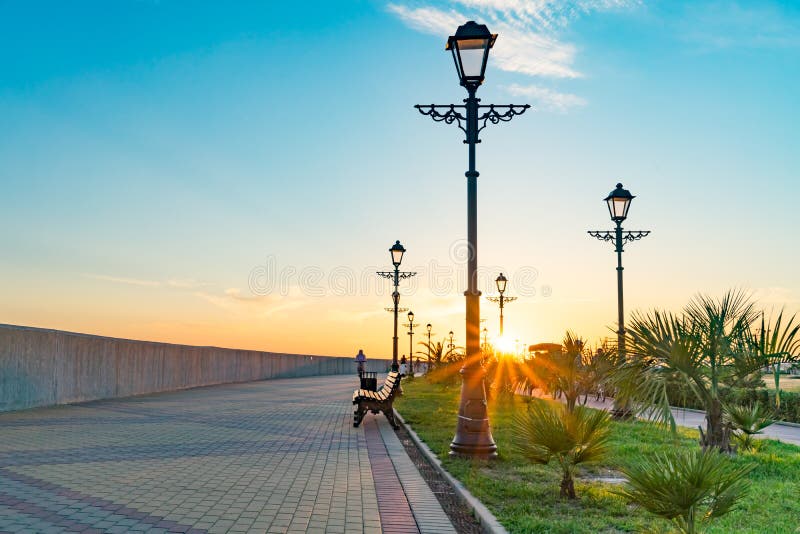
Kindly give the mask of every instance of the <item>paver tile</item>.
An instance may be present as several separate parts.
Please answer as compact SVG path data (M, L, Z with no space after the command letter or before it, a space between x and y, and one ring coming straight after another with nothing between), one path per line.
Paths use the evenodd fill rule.
M0 530L7 533L28 530L39 532L93 531L115 532L202 532L248 531L393 532L416 527L414 503L427 497L402 459L408 456L389 442L380 417L367 416L361 428L352 428L351 390L357 385L354 375L265 381L194 389L146 396L0 414ZM416 522L430 515L429 524L447 525L447 518L435 523L436 508L421 507ZM410 512L398 520L397 513L384 525L389 509L403 505ZM391 476L391 484L375 483L376 476Z

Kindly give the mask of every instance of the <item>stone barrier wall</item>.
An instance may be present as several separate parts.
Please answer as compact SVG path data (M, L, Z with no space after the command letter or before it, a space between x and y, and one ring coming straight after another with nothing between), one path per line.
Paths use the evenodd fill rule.
M354 357L333 357L276 353L130 340L11 325L0 325L0 412L27 408L175 390L216 384L319 375L352 374L356 383ZM367 371L386 372L391 360L368 359Z

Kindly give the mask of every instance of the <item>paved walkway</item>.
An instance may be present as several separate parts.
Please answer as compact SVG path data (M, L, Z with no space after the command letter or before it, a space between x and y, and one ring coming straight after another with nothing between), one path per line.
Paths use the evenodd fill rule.
M263 381L61 407L0 414L0 532L329 532L333 533L456 532L383 416L368 415L360 428L352 428L351 394L358 380L353 375Z

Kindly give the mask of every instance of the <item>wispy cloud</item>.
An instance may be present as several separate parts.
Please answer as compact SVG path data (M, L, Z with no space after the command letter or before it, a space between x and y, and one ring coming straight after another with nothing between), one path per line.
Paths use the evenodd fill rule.
M113 283L146 287L167 287L179 289L192 289L214 285L210 282L199 281L193 278L170 278L164 282L155 280L147 280L128 277L98 274L84 274L84 277L97 280Z
M492 52L493 64L501 70L529 75L556 78L577 78L583 75L573 67L576 54L576 46L559 41L558 34L577 18L595 11L605 11L624 8L639 4L638 0L455 0L462 10L453 8L443 9L431 5L412 8L402 4L389 4L388 9L411 27L423 32L444 37L451 34L455 28L470 19L486 20L502 36L497 42Z
M221 293L202 291L195 291L193 295L220 308L237 315L248 315L269 316L286 311L305 307L308 303L299 290L294 288L286 295L253 295L243 294L239 288L228 288Z
M511 94L515 96L525 96L531 99L534 103L534 109L541 109L563 113L572 108L585 106L587 102L584 98L573 94L557 92L547 88L535 85L530 85L524 86L517 84L513 84L503 88Z
M190 289L209 286L214 285L210 282L199 281L192 278L172 278L167 281L167 285L174 288L185 289Z
M84 277L107 282L129 285L153 287L157 287L161 285L161 283L157 281L146 280L124 277L94 274L85 274Z
M504 71L521 73L526 75L559 78L577 78L583 76L571 67L575 56L575 49L573 45L561 43L554 38L543 33L520 26L519 21L495 20L492 26L493 30L502 34L502 39L498 39L492 52L492 60L494 65ZM454 29L471 17L453 9L446 11L431 7L410 8L402 5L390 4L388 9L411 27L423 32L439 36L449 36Z
M471 19L485 21L492 30L502 35L493 48L491 65L504 71L534 77L568 80L581 78L585 75L574 67L578 48L574 44L562 41L560 35L574 20L593 12L623 9L639 4L641 0L451 0L446 7L418 4L413 7L400 3L389 3L387 9L410 27L422 32L443 37L451 34L456 27ZM515 94L535 97L543 109L562 112L575 107L585 105L586 101L580 97L531 85Z
M630 7L641 3L640 0L455 0L460 4L467 6L490 16L494 20L505 17L523 26L551 29L563 28L579 17L595 11L605 11Z

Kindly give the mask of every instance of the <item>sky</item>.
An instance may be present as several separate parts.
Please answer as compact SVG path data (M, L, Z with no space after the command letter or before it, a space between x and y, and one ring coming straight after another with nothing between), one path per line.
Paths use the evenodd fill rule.
M508 294L520 297L506 308L506 337L528 343L559 341L568 328L594 343L614 335L616 316L616 261L612 245L591 239L585 231L613 229L603 199L619 181L635 195L625 229L653 231L647 238L625 246L625 310L679 309L698 292L716 296L731 288L744 288L766 309L800 310L797 237L800 154L800 6L795 2L580 0L369 0L345 2L190 2L186 1L52 2L0 0L0 322L138 339L308 354L391 356L391 284L374 273L390 268L389 246L399 239L407 250L401 269L419 273L401 284L401 306L413 309L420 334L430 322L437 341L453 329L457 345L464 342L464 316L467 153L460 130L419 115L414 104L460 104L465 95L444 44L460 23L475 19L499 34L479 96L484 104L532 104L527 114L483 130L478 148L480 284L485 296L496 294L492 280L502 271L509 279ZM498 306L482 299L481 314L491 337L498 335ZM401 325L400 351L408 353L409 339Z

